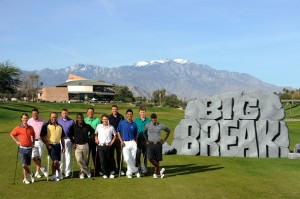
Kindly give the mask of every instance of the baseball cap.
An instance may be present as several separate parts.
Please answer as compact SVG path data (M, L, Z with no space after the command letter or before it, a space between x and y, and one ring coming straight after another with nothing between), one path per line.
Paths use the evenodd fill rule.
M153 118L157 118L157 115L154 113L152 113L150 117Z

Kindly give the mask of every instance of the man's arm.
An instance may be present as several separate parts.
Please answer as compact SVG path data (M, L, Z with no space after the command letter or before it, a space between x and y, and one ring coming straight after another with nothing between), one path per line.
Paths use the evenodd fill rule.
M98 128L97 126L95 131L94 129L94 133L92 133L94 137L95 142L98 146L99 142L98 135Z
M33 141L32 142L32 147L36 146L35 145L35 133L33 127L32 130L33 131L32 138Z
M64 131L64 130L61 125L60 126L62 130L61 138L60 141L61 139L62 153L66 152L65 151L65 143L64 138L66 135Z
M63 136L61 139L62 151L63 154L65 151L65 142Z
M70 139L72 143L73 149L76 149L75 138L75 123L71 126L70 131Z
M167 139L170 133L169 127L168 129L166 126L162 125L163 127L162 128L166 133L166 134L165 138L161 140L161 144L165 144L164 143Z
M138 138L137 140L138 136L138 129L136 124L135 123L134 136L135 138L134 139L137 144Z
M13 142L16 142L17 145L20 146L20 142L15 138L18 136L15 136L11 134L10 133L11 138L15 141Z
M112 128L112 137L113 135L111 142L110 141L109 146L113 145L114 141L115 143L116 137L116 133L113 127Z
M47 124L48 123L44 124L41 130L40 135L40 136L42 140L46 146L49 151L51 149L51 147L48 143L48 141L46 137L47 133Z
M76 124L73 124L70 128L69 133L71 142L72 142L73 145L75 141L74 138L74 130L75 126L74 125Z
M148 131L147 124L144 128L143 135L146 141L146 144L149 144L148 135Z
M121 134L118 130L117 134L118 138L119 138L121 143L121 147L125 146L125 144L122 139Z

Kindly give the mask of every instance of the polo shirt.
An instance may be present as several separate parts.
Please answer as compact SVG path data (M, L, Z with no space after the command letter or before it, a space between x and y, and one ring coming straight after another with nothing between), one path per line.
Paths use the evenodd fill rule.
M75 124L73 120L69 118L65 119L64 119L61 117L57 119L57 123L62 126L63 129L66 136L66 137L70 137L70 128Z
M136 123L133 122L133 120L130 124L127 120L122 120L119 124L117 130L117 132L120 132L121 136L123 141L130 140L134 140L137 136L137 127Z
M161 140L160 135L161 137L161 132L163 129L166 133L166 135L164 139L165 140L167 139L170 133L169 127L168 129L165 125L164 125L160 123L153 124L152 122L147 124L146 123L144 130L144 135L147 140L151 142L159 142Z
M111 142L113 136L117 135L116 134L114 127L110 125L104 126L103 124L99 124L96 129L95 131L95 135L96 133L100 144L109 144L107 143Z
M94 117L91 119L88 117L84 119L84 122L87 124L91 125L93 128L94 129L96 129L97 125L100 124L101 124L101 122L99 118Z
M63 129L61 125L57 124L58 125L54 125L50 122L44 124L42 128L40 136L46 136L47 141L51 143L59 143L61 139L61 138L65 137L65 134Z
M90 136L93 136L95 130L88 124L87 124L84 122L82 126L78 126L78 125L76 122L71 128L70 134L71 142L73 143L82 145L87 143L89 142L89 134L91 134Z
M35 139L40 139L40 134L42 127L46 122L46 121L40 118L37 120L32 119L34 118L30 118L28 121L28 125L32 126L34 128L35 134Z
M21 146L27 147L31 147L33 143L31 137L33 136L34 138L35 134L34 130L32 126L28 126L26 127L22 124L13 129L10 134L14 136L18 136L18 141L20 142Z
M117 113L117 116L112 115L114 114L109 115L108 120L109 118L109 124L113 126L115 129L116 130L120 121L124 120L124 118L122 114Z
M138 130L138 139L143 140L145 140L143 133L145 125L150 122L152 121L150 119L146 117L143 121L141 118L137 118L133 121L136 123Z

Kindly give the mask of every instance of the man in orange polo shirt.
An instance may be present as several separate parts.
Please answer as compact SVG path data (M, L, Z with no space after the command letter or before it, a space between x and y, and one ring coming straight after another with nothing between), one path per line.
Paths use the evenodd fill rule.
M11 133L10 134L11 138L15 141L18 146L18 150L20 155L21 163L22 161L23 172L24 178L22 183L27 184L31 183L27 180L27 175L29 175L33 184L34 180L33 172L31 172L29 168L31 161L32 148L35 144L31 141L36 139L35 138L35 133L33 127L29 126L28 123L28 118L29 118L28 114L24 113L21 116L21 120L22 124L19 126L15 127Z

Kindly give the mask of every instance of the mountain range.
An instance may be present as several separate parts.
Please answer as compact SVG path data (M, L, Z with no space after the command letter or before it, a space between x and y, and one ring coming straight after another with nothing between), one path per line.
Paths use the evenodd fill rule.
M159 60L137 62L137 64L110 68L92 65L79 64L59 69L50 69L48 68L34 71L40 76L40 81L44 82L44 86L54 86L63 83L67 80L69 74L74 74L89 79L102 80L108 83L119 85L125 85L129 87L135 96L141 96L150 99L154 90L160 89L164 89L169 93L176 94L179 98L187 100L194 99L205 96L229 92L249 91L250 90L258 89L269 92L275 92L282 91L282 87L281 87L264 82L248 74L214 69L208 65L198 64L185 59L176 59L172 60L164 59Z

